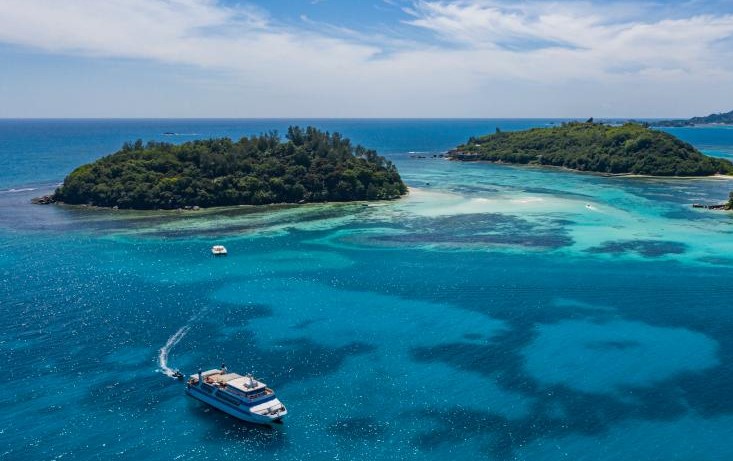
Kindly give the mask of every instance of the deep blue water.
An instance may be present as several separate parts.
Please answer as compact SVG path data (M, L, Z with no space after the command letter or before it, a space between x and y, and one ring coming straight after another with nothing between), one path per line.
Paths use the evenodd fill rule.
M384 459L659 460L733 460L733 318L729 292L733 276L733 215L691 209L691 202L721 202L733 188L733 181L612 178L542 169L455 163L432 157L476 134L545 125L549 120L332 120L294 121L337 132L393 158L412 190L407 199L365 207L347 204L220 209L186 213L126 212L30 205L30 198L52 189L75 166L116 150L125 141L140 138L180 142L198 137L241 136L276 129L283 132L292 120L167 120L0 121L0 366L0 459L179 459L201 457L264 459ZM182 385L161 373L160 350L180 327L190 330L170 351L167 365L189 373L226 361L232 370L254 373L276 389L291 413L284 425L268 429L241 423L183 396ZM733 129L714 127L669 130L709 153L733 159ZM211 259L208 249L220 241L230 250L227 259Z

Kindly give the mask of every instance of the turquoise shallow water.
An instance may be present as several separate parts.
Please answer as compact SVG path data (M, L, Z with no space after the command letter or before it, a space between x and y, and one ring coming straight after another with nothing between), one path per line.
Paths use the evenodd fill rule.
M728 180L659 180L603 177L546 170L448 162L433 156L478 133L545 125L543 120L310 121L379 150L395 161L412 190L404 200L367 206L343 204L209 210L196 213L136 213L28 205L28 199L53 187L72 166L116 149L125 140L141 137L182 141L197 136L240 135L287 127L288 121L6 121L0 122L0 334L1 363L0 459L185 459L193 456L262 459L423 459L630 460L724 460L733 459L733 326L729 290L733 274L732 214L696 211L690 203L722 201L733 187ZM168 365L188 372L225 361L236 371L252 371L276 389L291 412L286 424L269 429L239 423L184 396L181 385L160 372L159 351L181 327L188 333L169 350ZM711 153L725 157L733 151L733 129L677 129L674 133ZM214 242L224 242L231 256L213 260L207 251Z

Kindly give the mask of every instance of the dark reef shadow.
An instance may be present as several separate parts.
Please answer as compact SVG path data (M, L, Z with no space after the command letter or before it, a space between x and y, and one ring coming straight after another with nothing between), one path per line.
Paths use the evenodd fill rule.
M607 241L596 247L589 248L586 252L599 254L603 253L616 255L633 252L645 257L652 258L675 254L682 254L686 252L688 246L683 243L671 241L653 240L621 240L617 241Z
M415 218L404 221L400 226L406 233L380 235L368 234L356 241L367 245L386 246L400 246L404 244L417 245L428 245L433 244L458 248L469 247L516 246L537 249L556 249L572 245L573 241L565 227L570 221L548 217L542 221L530 221L514 216L495 213L478 213L424 218Z
M424 363L443 363L457 369L479 373L495 381L500 388L523 395L532 401L529 414L516 420L496 413L462 409L429 408L421 411L419 416L432 419L437 427L417 436L414 441L421 450L432 450L438 445L463 441L467 436L485 440L486 453L499 459L513 459L517 449L539 439L556 438L572 435L596 436L627 420L672 421L687 415L692 407L708 417L733 412L733 402L718 402L733 383L730 367L724 372L719 367L700 373L682 373L672 378L645 386L627 386L618 391L601 394L584 392L561 385L541 385L523 369L522 348L532 340L534 335L528 330L524 332L510 331L496 338L489 344L454 343L413 349L411 355L413 360ZM630 348L630 342L603 342L595 346L605 348ZM710 387L711 380L716 382Z

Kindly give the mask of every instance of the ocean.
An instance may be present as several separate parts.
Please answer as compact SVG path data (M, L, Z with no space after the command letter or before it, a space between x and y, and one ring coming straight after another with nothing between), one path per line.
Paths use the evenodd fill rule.
M622 178L538 168L451 162L437 156L474 135L548 125L555 120L1 120L0 125L0 459L245 459L254 460L348 459L623 460L733 460L733 313L729 294L733 277L733 213L692 209L692 202L722 203L733 188L733 180ZM393 160L412 191L402 200L376 203L222 208L189 212L142 212L31 205L30 198L50 192L74 167L118 150L123 142L138 139L176 142L222 136L236 138L273 130L284 132L291 123L339 132ZM237 373L251 372L274 388L290 413L282 426L262 427L239 422L184 395L182 383L165 375L172 368L189 374L225 363ZM733 159L733 130L724 126L668 129L710 155ZM230 256L216 259L208 252L214 243L226 244Z

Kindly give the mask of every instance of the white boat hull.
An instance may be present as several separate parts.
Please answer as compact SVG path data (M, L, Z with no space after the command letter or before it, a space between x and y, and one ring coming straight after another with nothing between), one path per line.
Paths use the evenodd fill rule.
M186 393L190 396L215 408L228 414L233 417L243 421L258 424L265 424L267 425L280 422L287 413L287 410L274 414L260 414L253 411L259 406L251 407L240 405L235 405L224 402L211 395L207 394L197 386L187 386ZM278 400L267 402L270 406L282 407L282 404Z
M227 254L227 249L222 245L216 245L211 248L212 255L217 256L226 256Z

